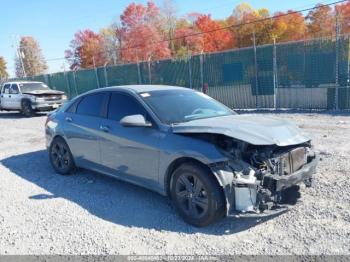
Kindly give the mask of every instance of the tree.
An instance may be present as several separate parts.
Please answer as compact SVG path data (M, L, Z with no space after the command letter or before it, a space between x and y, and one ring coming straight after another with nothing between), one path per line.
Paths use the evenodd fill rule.
M350 33L350 1L346 1L346 2L342 4L336 5L335 10L335 14L338 18L339 24L341 31L342 34L346 34Z
M106 63L106 54L104 48L104 44L103 37L100 35L95 33L91 30L87 29L87 30L77 32L74 37L70 44L70 49L65 52L66 59L67 59L71 66L71 69L78 68L90 68L102 66Z
M0 57L0 81L4 79L7 79L8 77L7 68L6 64L7 64L5 60L1 55Z
M255 34L256 44L260 45L270 43L272 42L272 32L273 24L271 20L267 19L270 15L268 9L264 8L258 10L254 10L250 5L246 3L242 3L235 8L231 16L227 19L227 23L232 26L231 32L234 38L235 38L236 46L240 48L242 47L253 46L253 40ZM260 19L264 19L263 21L259 21Z
M152 2L148 2L146 6L139 4L131 3L124 11L120 18L122 24L120 32L122 39L121 59L125 62L133 62L151 60L155 60L163 58L168 58L171 54L168 45L167 37L164 34L162 28L162 22L159 8Z
M38 42L32 37L28 36L26 37L22 37L19 44L18 54L15 59L16 73L17 77L23 77L24 74L23 69L24 67L25 74L28 76L33 76L45 73L48 67L44 58L42 52Z
M106 62L108 64L115 64L121 60L120 57L120 53L119 51L122 46L121 40L120 28L118 24L114 23L109 26L101 29L100 31L100 35L102 38L103 45L102 49L104 50Z
M307 27L309 36L316 38L316 37L331 36L335 31L335 18L331 7L324 5L318 4L316 9L310 11L307 16L306 18L308 21Z
M212 20L210 15L200 15L195 22L195 26L198 30L198 31L202 33L203 41L203 51L206 52L221 51L233 47L233 40L232 36L228 30L223 30L219 22Z
M305 20L302 14L290 10L286 13L280 12L275 13L275 16L279 16L274 19L273 28L273 34L276 40L281 42L286 41L293 41L305 39L307 31Z
M169 47L173 55L175 52L175 44L173 39L175 38L176 25L177 21L177 8L174 2L174 0L163 0L162 2L161 11L161 15L163 22L164 20L163 26L165 33L166 37L167 35L170 40L169 43Z

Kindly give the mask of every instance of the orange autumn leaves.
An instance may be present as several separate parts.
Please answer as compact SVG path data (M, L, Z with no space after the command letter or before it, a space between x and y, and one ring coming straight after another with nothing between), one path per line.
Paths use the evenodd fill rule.
M119 23L103 29L98 34L88 29L75 34L75 38L71 41L70 49L66 51L66 56L72 67L89 68L96 66L102 66L107 63L129 63L170 58L178 58L199 53L221 51L228 49L252 46L254 34L257 45L272 43L274 39L278 42L293 41L316 37L329 36L335 33L335 12L342 15L343 28L350 32L348 17L350 17L350 1L334 8L322 5L308 12L305 16L292 10L285 12L270 13L266 8L255 10L249 5L244 3L237 6L229 17L219 20L213 19L210 14L204 14L192 13L184 17L179 18L174 14L167 13L167 17L174 17L175 22L167 19L162 9L153 2L149 2L145 5L134 3L129 4L121 15ZM273 20L270 16L276 16ZM107 36L104 32L110 32Z

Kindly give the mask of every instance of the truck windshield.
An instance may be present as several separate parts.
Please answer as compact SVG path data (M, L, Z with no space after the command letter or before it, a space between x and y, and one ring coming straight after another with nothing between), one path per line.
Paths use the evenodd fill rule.
M39 90L49 90L49 88L46 84L42 83L23 83L18 85L20 86L22 92L29 92Z

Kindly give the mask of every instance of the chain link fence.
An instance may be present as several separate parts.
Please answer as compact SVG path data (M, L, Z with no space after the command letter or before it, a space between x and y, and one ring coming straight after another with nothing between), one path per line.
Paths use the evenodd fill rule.
M64 91L72 98L89 90L111 86L136 84L173 85L187 87L201 91L204 86L208 87L208 94L232 108L241 109L350 109L349 74L349 36L342 36L335 38L326 38L267 45L192 56L182 60L166 60L110 66L86 70L63 72L29 77L25 79L44 82L52 88Z

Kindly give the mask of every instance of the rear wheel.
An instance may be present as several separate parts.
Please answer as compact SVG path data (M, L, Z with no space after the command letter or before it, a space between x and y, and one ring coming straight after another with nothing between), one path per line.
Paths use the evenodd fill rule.
M222 189L211 172L205 168L198 165L190 164L184 164L177 168L173 174L171 186L171 196L175 206L182 218L188 223L198 227L206 226L212 223L225 214L225 200Z
M62 138L58 137L53 140L49 149L49 155L51 164L57 173L58 173L62 175L67 175L72 174L75 168L74 161L70 150L67 144Z
M33 116L35 113L35 112L32 107L31 102L28 100L23 100L21 104L21 111L24 116L29 117Z

